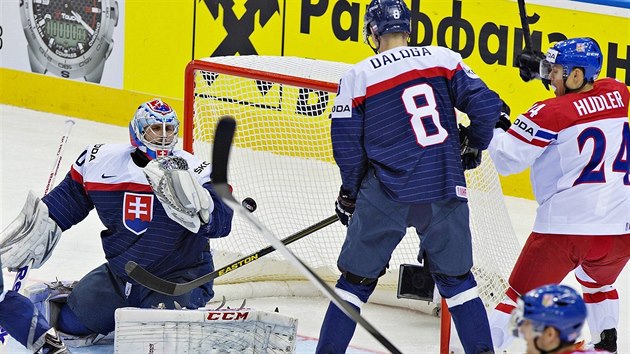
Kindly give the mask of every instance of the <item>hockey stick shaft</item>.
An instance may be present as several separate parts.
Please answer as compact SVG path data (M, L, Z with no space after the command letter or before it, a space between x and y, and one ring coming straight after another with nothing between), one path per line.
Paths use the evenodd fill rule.
M525 50L532 50L533 46L527 15L525 4L525 0L518 0L519 13L525 42Z
M54 164L48 178L44 193L45 196L48 193L54 184L63 155L63 152L70 135L72 128L75 124L75 121L68 119L65 123L64 131L59 144ZM12 288L13 290L18 291L23 283L26 279L34 262L32 259L28 264L23 267L18 269Z
M49 175L46 186L44 191L44 195L48 194L55 181L62 158L65 147L70 135L71 130L75 123L75 121L69 119L65 121L64 133L61 138L58 148L54 164L50 174ZM11 290L18 292L23 286L34 262L34 260L30 260L26 265L18 269L17 269L15 278ZM6 331L0 326L0 344L6 344Z
M236 127L236 122L232 117L226 116L219 121L216 129L213 150L213 169L214 175L213 184L217 193L225 201L227 205L240 214L266 238L268 242L292 264L341 310L349 317L361 326L386 348L392 353L402 353L350 305L344 300L319 276L296 256L260 222L241 205L231 194L227 182L227 168L230 150Z
M65 129L58 148L55 162L52 170L49 176L45 190L44 195L48 194L54 183L57 175L62 158L65 147L70 135L71 130L75 123L73 120L69 119L65 121Z
M175 283L156 276L137 264L136 262L130 261L125 265L125 270L129 277L144 286L152 290L166 295L177 296L184 294L208 282L248 264L257 259L275 251L275 247L269 246L233 262L212 272L186 283ZM309 235L337 221L338 217L333 215L291 235L281 240L284 245L288 245Z

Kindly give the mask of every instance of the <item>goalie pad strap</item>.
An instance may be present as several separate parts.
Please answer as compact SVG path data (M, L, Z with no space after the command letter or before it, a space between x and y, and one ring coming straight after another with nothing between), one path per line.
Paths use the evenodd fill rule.
M62 232L58 226L49 216L48 207L30 190L25 205L16 219L4 229L0 235L0 257L2 257L2 266L13 269L21 268L33 260L32 269L40 268L48 259L52 253L52 251L58 242Z

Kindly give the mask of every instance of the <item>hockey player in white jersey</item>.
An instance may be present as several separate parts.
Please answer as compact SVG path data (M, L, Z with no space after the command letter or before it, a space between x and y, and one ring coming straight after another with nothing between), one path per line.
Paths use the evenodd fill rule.
M583 300L575 290L565 285L550 284L542 286L528 292L517 300L517 306L511 314L511 327L513 336L523 338L526 342L526 354L608 354L608 351L582 350L583 343L576 341L579 337L587 315L587 310Z
M587 320L595 348L616 351L619 298L613 284L630 258L630 131L628 117L629 91L624 84L611 78L596 80L602 66L602 54L596 42L589 38L575 38L556 43L548 52L540 64L540 77L553 87L556 97L535 103L530 109L517 117L507 131L496 129L488 150L499 173L503 175L517 173L531 166L531 179L535 196L539 205L533 230L522 250L510 277L507 296L490 315L490 321L494 345L500 348L507 348L512 338L506 330L509 316L519 295L544 284L559 283L572 269L582 287L584 300L589 311Z

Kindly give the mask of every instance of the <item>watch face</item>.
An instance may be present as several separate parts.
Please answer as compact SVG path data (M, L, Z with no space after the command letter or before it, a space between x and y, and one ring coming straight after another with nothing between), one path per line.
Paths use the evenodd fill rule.
M118 21L118 5L116 0L20 0L20 11L23 29L28 43L29 60L32 72L41 73L49 73L66 78L78 78L82 77L91 82L100 82L105 61L111 52L113 43L113 33Z
M70 59L82 56L92 47L101 30L103 12L102 7L102 0L33 0L33 15L35 27L45 46L52 52L62 58Z

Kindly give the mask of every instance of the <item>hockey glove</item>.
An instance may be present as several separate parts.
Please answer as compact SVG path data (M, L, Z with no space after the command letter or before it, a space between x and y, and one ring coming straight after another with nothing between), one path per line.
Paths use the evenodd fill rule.
M30 190L25 205L16 219L4 229L0 235L0 254L2 266L11 269L16 269L24 267L33 259L32 269L38 269L48 260L62 233L56 222L49 217L48 207Z
M510 117L510 113L511 111L509 106L503 101L502 102L502 106L500 115L498 120L496 124L495 123L495 128L499 128L505 131L506 131L510 128L511 124Z
M527 50L522 52L516 57L516 61L519 67L519 72L520 76L523 81L527 82L534 79L540 79L539 69L540 63L544 58L544 56L541 52L535 51L531 51Z
M459 123L460 151L463 169L468 170L473 169L477 167L481 164L482 155L482 151L476 148L469 145L468 128Z
M192 232L197 233L202 224L207 224L214 208L214 203L208 191L202 187L193 173L189 171L187 161L180 157L171 156L152 160L143 170L144 173L156 196L163 206L169 217Z
M355 209L356 200L349 198L348 193L345 193L341 188L338 197L335 203L335 210L341 223L345 226L348 226L349 221L353 214Z

